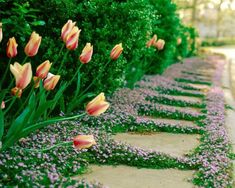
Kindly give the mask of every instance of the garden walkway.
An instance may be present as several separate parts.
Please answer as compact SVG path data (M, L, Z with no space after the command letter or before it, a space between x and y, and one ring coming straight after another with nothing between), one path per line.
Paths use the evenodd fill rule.
M140 123L152 122L157 125L161 124L169 126L169 130L165 129L152 132L147 131L141 132L131 131L124 133L118 133L111 137L116 141L123 143L149 151L154 151L174 157L189 159L195 155L199 155L194 149L200 150L201 145L205 144L205 135L196 131L189 132L177 131L177 129L184 129L189 130L192 128L201 129L210 132L211 130L210 125L201 123L208 120L209 113L207 108L213 108L205 101L210 100L211 91L217 93L221 93L220 87L223 86L224 90L225 98L228 104L235 107L232 96L230 92L230 87L228 68L229 64L225 64L225 69L223 77L223 85L221 85L222 76L221 71L226 60L218 56L212 56L205 59L194 58L188 59L182 64L177 64L172 66L164 73L164 77L156 76L146 76L143 80L136 84L134 91L128 91L121 90L115 97L126 98L126 102L131 103L134 107L127 110L127 112L136 116ZM197 173L195 169L189 170L182 170L173 168L165 169L152 169L142 168L138 169L134 167L120 165L115 167L104 165L91 165L89 172L82 177L89 181L93 182L97 181L112 188L129 188L133 187L138 188L144 187L153 188L181 188L194 187L191 181L196 179ZM235 113L232 109L227 111L226 125L230 135L230 139L234 148L234 131ZM143 108L142 116L134 110L139 106L134 103L146 103L147 107ZM173 112L181 112L178 117L169 115ZM215 186L220 184L214 179L212 184L206 183L206 184ZM126 110L126 105L124 108L120 103L116 105L122 110ZM161 115L160 110L169 111L165 114ZM192 116L187 119L187 114ZM202 118L197 119L200 115ZM140 94L138 99L138 91ZM201 154L202 159L204 154ZM208 163L207 165L214 166ZM203 109L207 109L207 112Z
M0 154L0 165L11 171L2 171L2 176L7 183L13 185L23 184L29 187L38 187L51 185L51 187L69 187L86 187L99 188L103 187L118 188L190 188L195 187L218 188L232 188L232 161L233 157L230 142L234 148L234 109L235 105L231 93L231 84L228 69L229 65L225 59L218 55L209 55L201 58L196 57L187 59L182 63L178 63L171 66L161 75L145 75L143 79L136 83L134 89L124 88L120 89L107 99L111 104L109 110L97 117L86 116L75 121L67 121L49 126L34 133L20 140L19 144L13 147L8 151ZM71 140L77 135L94 135L97 144L88 149L76 150L72 146ZM61 147L53 147L57 144L67 143L69 140L71 144ZM53 146L51 150L40 152L36 151Z

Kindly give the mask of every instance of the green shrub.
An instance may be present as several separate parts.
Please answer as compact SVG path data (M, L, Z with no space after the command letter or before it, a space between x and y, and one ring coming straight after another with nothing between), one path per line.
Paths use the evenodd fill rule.
M145 74L149 74L162 73L167 67L173 63L178 56L184 57L195 53L195 42L196 32L191 28L187 28L181 25L178 15L176 13L176 5L169 0L138 0L132 1L94 0L90 1L84 0L53 0L49 1L41 0L6 0L1 2L1 9L5 10L2 15L3 30L8 32L4 32L4 39L2 44L5 45L9 37L15 36L20 48L18 49L23 49L25 45L30 33L34 30L43 37L41 46L37 56L30 60L35 67L48 58L53 63L52 72L56 72L62 60L58 55L61 47L64 45L60 38L61 27L70 19L77 22L78 27L82 30L80 36L78 49L67 56L65 60L66 64L66 69L62 74L62 78L71 79L76 71L80 64L78 58L86 42L90 42L94 47L94 54L90 63L82 67L81 91L94 80L98 72L102 72L102 76L97 80L95 85L88 91L96 93L103 91L107 93L111 93L119 87L127 86L130 87ZM113 46L122 42L124 48L123 55L116 61L111 62L104 70L104 65L109 59L109 54ZM146 48L146 42L155 34L167 42L163 51L157 51L154 47ZM75 81L66 93L66 101L70 99L72 91L76 88ZM177 38L182 37L182 44L177 47ZM19 59L23 59L23 51L21 50ZM1 54L5 54L4 47L1 51ZM67 49L63 49L64 54ZM190 48L186 48L189 44Z

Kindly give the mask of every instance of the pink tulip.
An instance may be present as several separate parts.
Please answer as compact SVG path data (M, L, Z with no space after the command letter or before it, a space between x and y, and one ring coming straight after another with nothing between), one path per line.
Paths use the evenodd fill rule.
M32 70L30 62L23 65L18 64L20 63L15 62L13 66L11 63L10 68L10 70L14 76L16 81L16 87L12 89L12 94L17 95L19 97L21 96L22 92L22 90L26 88L29 83L31 82L32 76Z
M28 41L27 45L26 45L24 50L26 55L30 57L35 56L37 54L39 47L41 43L41 39L42 37L38 34L35 32L33 32L30 37L29 41Z
M66 38L66 48L70 50L74 50L76 49L78 45L78 41L81 30L76 26L74 26L70 33L69 32Z
M7 55L9 58L13 58L14 57L17 55L17 48L18 44L16 42L15 38L13 37L11 38L10 38L7 44L7 50L6 48Z
M68 34L71 32L74 27L76 23L77 22L72 22L72 20L68 20L67 22L63 27L61 31L61 37L64 42L66 42Z
M51 67L51 64L49 60L47 60L45 61L37 67L36 72L36 76L42 79L46 78L47 75Z
M79 135L75 137L74 136L73 143L73 144L75 148L81 150L79 149L84 149L89 148L93 145L96 145L96 143L93 135Z
M105 98L104 93L100 93L100 94L87 104L86 109L86 113L87 111L88 115L93 116L98 116L103 113L108 109L110 105L109 103L105 101Z
M157 37L156 33L146 44L146 47L149 48L149 47L154 45L155 42L156 44Z
M159 39L154 45L159 51L164 49L165 43L166 42L162 39Z
M118 59L121 54L123 50L122 45L122 43L118 43L120 44L115 45L110 54L110 58L113 60L114 60Z
M1 103L1 109L4 109L5 107L5 102L3 100Z
M177 41L177 45L180 45L182 43L182 39L180 38L178 38Z
M52 73L48 73L47 77L46 78L43 82L44 88L47 90L53 90L57 84L60 78L60 75L53 75Z
M90 43L87 43L82 52L82 53L79 58L81 62L81 63L85 64L89 62L91 59L93 52L93 45L92 47Z

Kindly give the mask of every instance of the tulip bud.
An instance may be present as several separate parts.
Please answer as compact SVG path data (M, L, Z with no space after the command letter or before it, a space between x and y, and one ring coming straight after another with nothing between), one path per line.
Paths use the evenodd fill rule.
M96 143L93 135L79 135L75 137L74 137L73 141L73 145L75 148L81 150L79 149L84 149L89 148L93 145L96 145Z
M27 86L30 82L32 78L32 71L31 64L29 63L23 64L25 65L20 65L19 63L15 62L14 65L10 65L10 70L14 76L16 81L16 88L20 89L21 90L22 90L27 87ZM16 89L13 90L16 91ZM15 92L14 92L12 93L17 93Z
M146 47L149 48L149 47L154 45L155 42L156 44L157 37L156 33L146 44Z
M100 94L87 104L86 109L86 111L89 115L94 116L98 116L103 113L108 109L110 105L109 103L105 101L105 98L104 93L100 93Z
M66 42L67 37L70 32L71 32L74 27L76 23L77 22L72 22L72 20L68 20L67 22L63 27L61 31L61 37L64 42Z
M53 90L57 84L60 78L60 75L54 75L50 73L49 72L46 78L43 83L45 89L48 90Z
M177 41L177 45L180 45L182 43L182 39L180 38L178 38Z
M49 60L47 60L45 61L37 67L36 72L36 76L42 79L46 78L47 75L51 67L51 64Z
M14 57L17 55L17 48L18 44L16 42L15 38L13 37L11 38L10 38L7 44L7 50L6 48L7 55L9 58L13 58Z
M37 53L41 42L41 38L42 38L40 35L35 32L33 32L30 37L29 41L28 41L27 45L26 45L24 50L26 55L30 57L35 56Z
M164 49L165 43L165 41L161 39L159 39L154 45L159 51Z
M3 38L2 25L1 21L0 24L0 44Z
M3 100L1 103L1 109L4 109L5 107L5 102Z
M115 60L118 59L118 58L121 54L123 50L122 45L122 43L121 43L117 45L115 45L110 54L111 59Z
M76 49L78 45L78 41L81 30L76 26L74 26L70 33L67 35L66 40L66 48L70 50L74 50Z
M81 62L81 63L85 64L89 62L91 59L93 52L93 45L92 47L90 43L87 43L82 52L82 53L79 58Z
M11 94L19 98L22 96L22 89L17 88L19 87L15 87L11 89Z

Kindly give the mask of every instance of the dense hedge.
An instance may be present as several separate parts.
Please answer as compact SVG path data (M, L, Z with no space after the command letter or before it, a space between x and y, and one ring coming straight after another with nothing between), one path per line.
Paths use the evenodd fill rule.
M31 32L34 30L43 37L42 43L39 52L37 56L31 59L32 63L35 67L45 60L55 61L63 43L60 38L60 32L63 25L70 19L77 22L78 27L82 30L79 41L79 46L77 50L69 54L66 60L66 69L62 76L67 80L72 77L79 64L78 57L86 42L91 42L94 46L94 54L90 63L82 67L83 76L82 79L82 89L94 79L99 71L103 72L102 76L90 90L94 92L100 91L111 92L118 88L126 85L131 87L144 74L160 73L171 64L176 62L177 58L181 58L195 53L195 42L196 34L192 28L188 28L182 25L176 12L176 5L169 0L89 0L76 0L72 1L68 0L52 0L48 1L44 0L0 0L1 12L1 17L3 24L4 38L1 44L2 48L0 50L1 57L4 61L8 61L5 56L5 46L9 37L15 36L19 45L18 50L20 51L17 60L24 58L23 50ZM117 61L111 63L104 69L104 65L109 59L109 54L114 45L122 41L124 49L123 54ZM158 51L154 48L146 48L146 43L155 33L159 38L164 39L166 43L164 50ZM60 60L53 65L54 73L59 65ZM182 37L182 43L177 46L177 39ZM3 66L1 72L5 71Z

